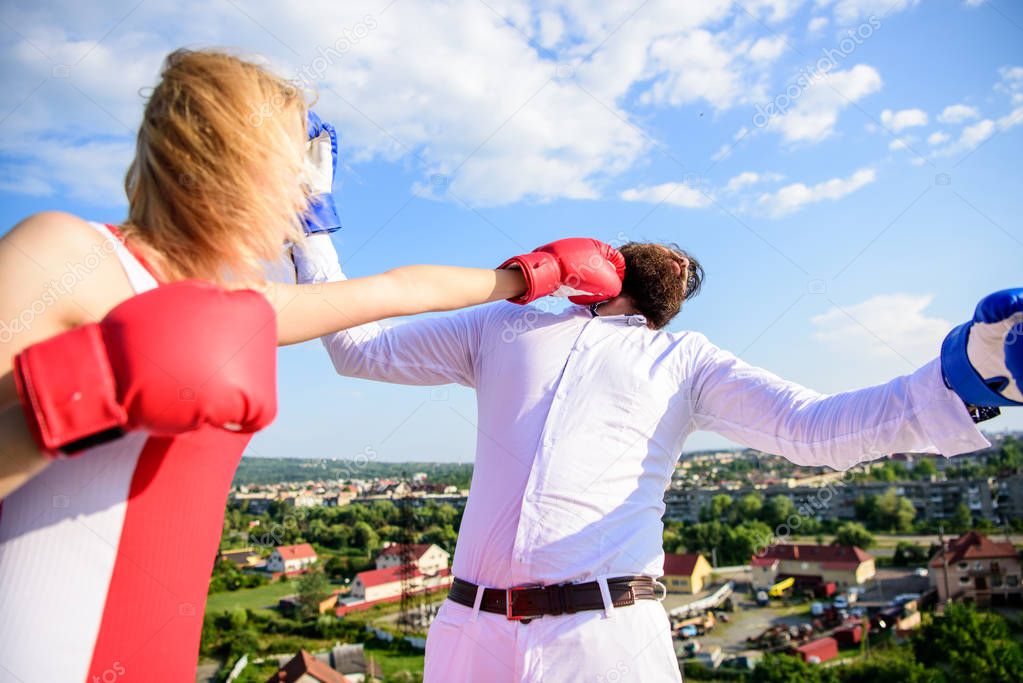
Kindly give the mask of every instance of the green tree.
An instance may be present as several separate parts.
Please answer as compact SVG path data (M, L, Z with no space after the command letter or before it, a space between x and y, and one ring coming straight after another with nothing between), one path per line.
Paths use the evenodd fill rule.
M344 577L348 572L348 563L344 558L337 556L329 556L323 564L323 572L332 580L338 580Z
M909 531L912 527L912 523L916 515L916 511L911 501L899 495L895 488L889 488L880 496L869 496L866 505L869 517L866 521L875 529L897 533Z
M702 552L708 555L712 548L720 546L724 538L725 525L719 522L707 522L688 525L680 530L681 545L688 552Z
M950 531L961 534L969 530L973 527L973 518L970 510L965 503L960 503L956 508L953 516L949 524Z
M319 613L319 603L330 594L330 585L324 573L318 570L313 570L303 575L297 586L300 617L304 619L316 617Z
M911 649L903 647L886 649L868 660L856 662L841 668L840 677L841 683L945 683L939 671L927 668L915 660Z
M743 522L735 527L727 528L718 555L718 563L727 565L748 563L755 552L769 543L772 536L771 528L761 521L752 520Z
M430 527L424 531L419 542L436 544L450 553L454 552L458 536L456 532L449 523L445 525L435 525Z
M897 543L893 557L893 565L898 566L911 566L923 564L929 559L930 555L927 549L919 545L904 541L901 541Z
M784 654L766 654L759 663L753 672L750 679L751 683L831 683L835 680L830 669L825 669L817 665L807 664L795 656Z
M732 505L732 500L730 496L726 494L717 494L712 499L708 508L703 511L704 521L709 522L724 521L727 517Z
M977 612L973 607L956 603L948 603L944 616L927 620L913 637L912 645L917 661L928 667L940 669L949 681L969 683L1007 683L1020 680L1020 674L1023 670L1023 647L1014 639L1004 618L996 614Z
M679 533L673 529L671 529L666 526L662 535L662 542L663 548L666 553L675 553L681 545L681 539Z
M937 474L937 468L931 458L925 458L916 463L915 464L912 471L912 479L926 481Z
M996 456L989 461L988 472L991 476L1003 475L1013 473L1018 473L1023 467L1023 440L1014 437L1008 436L1003 441Z
M247 614L245 610L241 608L233 608L226 613L229 625L231 630L238 630L244 627L247 622Z
M874 543L874 537L861 523L855 522L847 522L839 526L836 532L835 541L838 545L845 546L856 546L863 549L869 549Z
M762 513L763 503L763 497L758 493L750 493L739 499L733 507L733 521L754 520L759 519Z
M434 518L441 525L454 525L459 516L458 510L452 505L448 503L444 503L438 506Z
M790 497L779 494L769 498L763 506L763 521L772 527L777 527L785 523L795 513L795 506Z
M359 548L363 549L369 554L379 547L380 543L380 539L377 533L370 524L365 521L359 521L353 526L352 542L353 546Z

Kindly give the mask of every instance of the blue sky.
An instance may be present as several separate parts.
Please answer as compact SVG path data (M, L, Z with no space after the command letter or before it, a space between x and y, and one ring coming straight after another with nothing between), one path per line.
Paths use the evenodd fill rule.
M698 329L751 362L822 391L846 390L906 373L935 355L941 339L989 291L1020 284L1023 233L1018 164L1023 145L1023 8L1006 0L785 0L609 3L492 1L311 3L229 2L14 2L0 8L0 231L36 210L61 209L97 220L118 221L126 214L121 183L146 86L154 83L162 55L179 46L228 46L316 89L318 111L341 130L344 161L335 192L345 227L335 238L350 276L417 262L486 266L559 237L588 234L608 241L665 240L678 242L700 258L708 273L704 293L687 306L671 329ZM473 397L467 389L393 387L335 377L318 342L281 351L281 416L249 449L257 455L469 461L475 442ZM993 429L1023 428L1021 410L988 424ZM686 448L726 445L716 435L696 434Z

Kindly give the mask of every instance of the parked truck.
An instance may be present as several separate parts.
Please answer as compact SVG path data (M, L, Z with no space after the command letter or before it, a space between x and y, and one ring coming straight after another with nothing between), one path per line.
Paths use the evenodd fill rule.
M824 637L806 643L794 648L794 653L808 663L820 663L828 661L838 656L838 643L835 638L829 637Z
M683 637L692 637L696 635L702 635L712 630L716 624L716 618L712 611L708 613L686 619L676 624L676 631Z

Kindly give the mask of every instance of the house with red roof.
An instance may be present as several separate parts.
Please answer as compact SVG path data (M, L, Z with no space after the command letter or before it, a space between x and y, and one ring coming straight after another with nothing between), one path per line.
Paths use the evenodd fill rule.
M304 650L300 650L297 654L268 679L265 683L351 683L351 680Z
M452 581L450 569L445 567L432 574L425 574L413 565L407 565L410 569L404 573L402 565L365 571L357 574L351 585L350 597L355 600L372 603L400 598L403 578L407 580L411 592L426 592L449 586Z
M666 553L665 555L662 582L667 588L668 592L694 594L701 592L712 572L712 567L703 555L698 553L686 553L682 554Z
M435 544L410 544L409 549L409 560L424 574L428 575L433 574L449 566L450 554ZM404 564L402 555L401 544L392 543L385 546L379 553L376 559L376 569L395 568Z
M938 590L939 600L944 601L950 597L954 600L968 598L981 605L1023 605L1023 591L1021 587L1021 563L1019 554L1012 543L994 541L977 531L970 531L947 542L945 548L937 551L929 562L929 577L931 585Z
M833 582L840 587L860 585L873 578L876 572L875 560L868 552L854 546L803 544L776 544L766 548L751 558L752 581L755 589L766 589L785 578L794 577L798 585L811 586L821 583Z
M280 546L275 549L267 559L266 570L276 574L281 573L290 575L306 572L318 559L317 553L309 543Z

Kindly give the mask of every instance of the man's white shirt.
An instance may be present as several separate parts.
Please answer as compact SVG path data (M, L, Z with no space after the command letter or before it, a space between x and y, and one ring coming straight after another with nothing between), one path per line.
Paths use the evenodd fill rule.
M626 575L663 575L662 523L663 497L687 435L697 430L710 430L755 449L780 455L797 464L842 469L895 452L932 452L949 456L989 446L958 397L943 384L938 360L882 385L831 395L820 394L747 364L696 332L651 331L641 315L593 316L587 307L574 306L560 312L502 302L386 328L371 324L325 336L323 341L339 375L412 385L461 384L475 389L478 404L477 445L472 483L453 563L454 576L490 587L571 582ZM344 279L328 235L312 237L294 254L300 283Z

